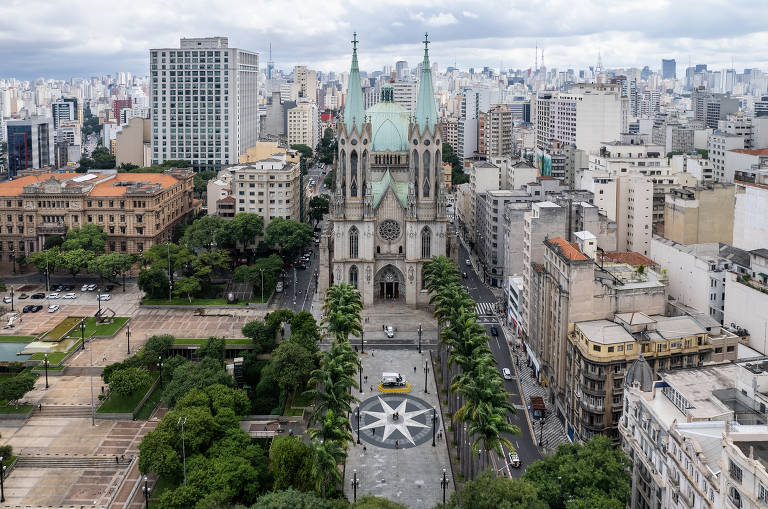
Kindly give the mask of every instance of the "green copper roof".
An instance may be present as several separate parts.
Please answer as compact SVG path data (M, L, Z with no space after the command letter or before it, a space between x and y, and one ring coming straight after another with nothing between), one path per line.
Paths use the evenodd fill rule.
M388 150L394 152L402 152L408 150L408 137L409 115L406 109L396 103L388 101L382 101L369 108L366 113L370 120L373 138L372 143L372 150L375 152L383 152Z
M430 44L425 33L425 46L424 59L422 65L415 117L415 122L422 134L428 127L431 132L433 130L437 121L437 112L435 102L428 51L428 44Z
M394 180L388 168L379 182L372 182L373 205L376 209L389 188L391 188L403 208L407 208L408 183Z
M348 89L346 98L343 117L348 132L350 132L356 123L359 131L361 129L364 121L364 112L361 83L358 64L356 46L358 41L355 33L353 39L353 53L348 85Z

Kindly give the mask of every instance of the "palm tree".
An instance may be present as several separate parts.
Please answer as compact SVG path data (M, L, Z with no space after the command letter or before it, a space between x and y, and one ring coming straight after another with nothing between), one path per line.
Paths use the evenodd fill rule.
M327 353L321 362L321 367L313 371L308 382L309 389L304 393L313 399L314 403L313 411L309 420L309 424L319 422L330 409L337 415L345 415L350 411L351 405L355 400L349 389L358 383L351 377L344 375L340 367L333 363Z
M322 494L324 500L326 496L326 487L330 482L335 486L343 481L343 476L341 470L337 467L340 460L346 457L346 453L339 443L333 440L313 439L311 443L313 454L310 473L314 481L316 490Z
M359 335L362 330L362 321L360 313L362 309L362 303L360 294L354 287L342 281L341 283L334 285L328 290L323 306L323 310L325 315L325 321L328 325L329 330L337 340L348 340L349 334Z
M350 421L344 417L334 413L334 411L329 409L326 413L323 419L319 422L320 428L310 428L308 431L311 439L321 439L326 441L333 440L343 444L354 439L350 431L351 429Z
M504 457L502 446L506 446L510 451L514 451L514 446L509 439L502 435L503 433L520 434L520 429L516 426L512 425L507 422L505 412L488 404L483 404L478 410L476 419L470 422L468 429L468 435L476 437L472 444L472 448L473 454L476 454L481 445L485 453L485 464L489 465L489 458L491 449L501 457Z

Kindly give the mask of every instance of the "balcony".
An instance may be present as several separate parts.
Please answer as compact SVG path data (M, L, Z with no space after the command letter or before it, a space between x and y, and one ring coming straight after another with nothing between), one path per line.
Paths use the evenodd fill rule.
M604 374L600 374L592 373L587 370L583 370L585 371L582 371L582 375L586 378L596 381L601 381L601 382L605 380L605 376Z
M605 396L607 392L603 389L596 389L590 388L588 384L582 384L581 388L582 392L595 396Z

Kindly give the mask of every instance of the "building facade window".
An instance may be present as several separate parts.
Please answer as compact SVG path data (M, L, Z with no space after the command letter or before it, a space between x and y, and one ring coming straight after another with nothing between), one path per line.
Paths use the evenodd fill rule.
M356 227L352 227L349 233L349 254L350 258L358 258L359 252L359 232Z
M431 258L431 231L428 227L424 227L422 231L421 238L421 258Z
M349 274L349 284L355 288L356 290L358 287L358 270L356 266L352 266L350 269Z

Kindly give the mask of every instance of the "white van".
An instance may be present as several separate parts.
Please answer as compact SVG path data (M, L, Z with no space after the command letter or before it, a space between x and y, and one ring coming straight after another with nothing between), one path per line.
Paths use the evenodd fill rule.
M276 293L281 293L283 290L283 283L281 282L277 282L277 284L275 290Z
M385 372L382 375L382 386L387 387L401 387L405 386L405 382L402 376L399 373Z

